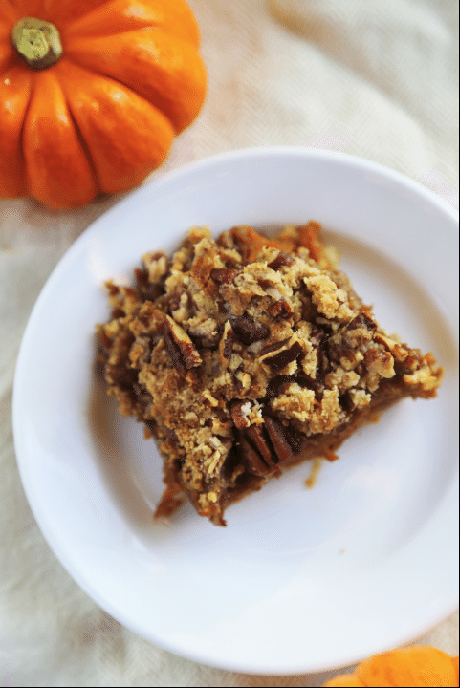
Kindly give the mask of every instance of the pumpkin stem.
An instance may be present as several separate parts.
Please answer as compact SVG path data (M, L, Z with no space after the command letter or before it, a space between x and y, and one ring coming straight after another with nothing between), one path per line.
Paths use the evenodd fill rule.
M11 40L13 47L19 55L21 55L30 67L35 70L40 70L48 68L58 61L61 56L63 51L59 33L55 26L51 23L31 17L24 17L15 24L11 33Z

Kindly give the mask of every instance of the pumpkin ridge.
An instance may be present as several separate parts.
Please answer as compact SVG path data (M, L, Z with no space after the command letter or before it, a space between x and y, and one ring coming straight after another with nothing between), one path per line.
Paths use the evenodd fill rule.
M93 172L93 174L100 194L100 187L99 178L94 161L86 141L83 136L77 121L71 108L67 94L62 82L62 74L60 74L59 70L56 70L56 77L58 81L65 98L66 104L68 108L68 112L75 128L76 134L83 151ZM67 60L70 59L66 57L63 59Z
M32 193L37 200L55 209L70 208L81 205L93 199L97 193L97 185L85 153L81 148L72 120L69 116L69 109L64 93L54 70L45 70L35 75L32 94L27 115L24 119L25 127L23 135L23 145L29 186Z
M100 72L91 72L84 67L83 67L74 59L72 55L66 55L65 60L73 66L78 69L87 71L89 78L96 76L108 79L115 83L127 91L135 97L144 101L146 106L149 106L162 115L170 121L163 111L153 103L122 81L108 74ZM62 75L60 75L60 79L63 79Z
M110 0L105 4L99 6L90 12L82 15L62 28L66 36L113 36L123 32L153 28L161 28L168 31L171 36L186 40L198 50L200 43L200 31L195 17L187 4L181 0L173 0L151 2L144 0Z
M172 122L177 134L184 130L196 117L204 104L207 78L205 65L198 51L189 42L175 38L172 43L170 35L166 30L159 28L122 33L118 35L119 40L111 51L113 37L74 38L66 47L66 53L78 65L96 73L118 80L164 113Z
M122 84L108 77L96 75L68 61L64 63L59 64L65 92L71 109L90 150L98 176L100 190L106 193L118 193L138 185L155 168L163 161L168 152L174 137L173 128L163 113ZM91 103L96 104L97 113L92 106Z

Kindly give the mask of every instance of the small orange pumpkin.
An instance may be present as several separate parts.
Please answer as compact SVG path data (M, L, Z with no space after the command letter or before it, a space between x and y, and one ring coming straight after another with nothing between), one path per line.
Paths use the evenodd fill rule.
M406 686L419 687L423 686L440 687L459 686L458 661L458 656L453 657L435 648L421 645L398 649L370 657L359 664L354 673L336 677L324 684L325 688L340 687L384 687L397 686L402 688Z
M0 0L0 197L12 198L30 195L54 209L76 207L87 203L99 194L125 191L139 184L147 174L163 162L175 137L195 119L205 99L207 78L204 63L198 51L200 38L197 22L185 0Z

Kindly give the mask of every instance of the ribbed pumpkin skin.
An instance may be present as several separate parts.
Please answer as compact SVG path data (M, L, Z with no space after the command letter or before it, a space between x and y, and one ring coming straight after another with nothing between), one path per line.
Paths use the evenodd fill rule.
M0 0L0 198L31 196L53 209L78 207L94 199L100 192L113 193L128 190L139 184L147 174L163 162L175 137L196 118L205 100L207 81L205 65L198 51L200 39L197 22L185 0ZM33 70L12 46L11 29L24 17L32 17L52 23L60 33L63 54L56 63L40 71Z

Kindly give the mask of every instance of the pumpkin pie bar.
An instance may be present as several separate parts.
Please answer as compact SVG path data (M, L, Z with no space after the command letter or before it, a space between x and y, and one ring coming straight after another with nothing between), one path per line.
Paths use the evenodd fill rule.
M370 307L363 304L346 275L338 269L337 252L320 241L320 226L313 221L304 226L287 226L274 237L266 238L245 225L231 228L214 240L207 228L192 228L172 258L162 251L146 253L135 273L135 286L129 288L106 283L112 314L108 323L98 326L99 360L108 388L108 394L117 398L122 416L135 416L144 426L145 438L154 438L163 458L165 490L155 516L168 516L185 498L215 525L226 525L225 510L231 504L257 490L288 467L311 458L336 459L338 446L364 423L375 420L380 411L403 397L435 397L444 372L432 355L411 348L379 326Z

